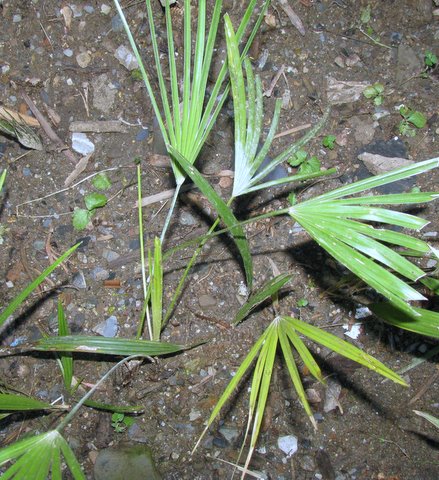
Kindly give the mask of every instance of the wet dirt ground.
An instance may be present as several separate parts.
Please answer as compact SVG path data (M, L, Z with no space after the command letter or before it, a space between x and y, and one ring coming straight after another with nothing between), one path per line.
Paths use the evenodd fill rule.
M118 337L135 337L141 308L142 290L139 254L135 158L142 159L143 197L173 188L171 171L162 160L163 150L145 88L114 56L119 46L129 46L112 3L99 1L4 0L0 9L0 100L5 107L31 114L21 94L29 96L63 142L61 146L50 140L40 127L36 130L43 140L43 151L26 150L11 138L0 135L0 168L9 168L0 216L2 228L0 292L3 307L48 265L50 253L61 253L81 239L82 247L27 302L21 316L2 332L1 345L19 344L57 333L56 304L60 294L73 334L98 334L111 325ZM438 81L436 69L421 78L426 49L438 54L439 20L436 2L425 0L401 1L289 1L306 29L302 36L277 1L270 8L251 52L254 68L267 90L281 68L284 72L265 101L267 128L276 97L285 99L278 132L318 122L327 103L328 82L381 82L385 88L384 104L378 108L361 95L334 106L322 133L305 147L308 152L319 157L324 168L337 167L336 176L295 189L301 200L371 174L357 156L363 151L418 161L438 156ZM230 325L245 296L243 274L229 243L223 239L207 243L161 339L183 344L206 343L185 353L122 371L96 394L97 401L143 405L144 413L135 417L135 424L119 434L111 425L111 414L83 408L64 433L90 479L98 452L109 446L140 443L148 445L164 479L229 479L238 455L246 425L248 382L244 385L192 456L191 452L218 398L256 339L275 315L270 307L255 312L236 329ZM439 477L438 432L412 410L439 414L437 358L433 357L403 374L409 388L399 387L321 347L314 350L338 405L328 411L328 391L301 369L319 428L316 432L305 416L279 357L261 434L250 468L269 479L321 479L432 480ZM367 292L285 217L251 223L247 228L255 263L255 282L258 287L274 275L275 269L295 275L280 303L281 313L293 315L345 338L343 325L353 323ZM351 341L398 371L434 348L434 341L385 326L371 315L364 319L360 335ZM1 378L5 383L49 402L66 393L54 357L33 355L3 358L0 363ZM233 168L231 102L227 103L196 165L224 199L230 194L231 178L219 174ZM167 242L169 247L203 234L215 217L210 207L195 189L182 194ZM118 120L121 131L85 133L95 149L83 172L66 188L65 182L81 155L72 151L72 122ZM88 177L105 169L111 181L107 205L97 211L87 229L77 232L72 225L72 211L84 207L84 195L96 191ZM241 200L237 206L241 218L286 206L289 189L281 187ZM18 417L1 424L0 439L2 446L32 430L44 431L54 425L53 416ZM122 2L145 59L152 58L144 2ZM112 359L82 356L75 361L75 376L92 385L113 365ZM399 135L401 103L425 114L428 123L412 138ZM144 223L147 240L159 234L170 203L160 201L144 208ZM170 297L192 252L187 248L165 265L166 299ZM418 235L438 247L438 203L423 207L419 214L432 222ZM375 41L359 31L361 11L370 4L369 25L380 39ZM298 451L290 457L277 447L279 438L289 435L298 439ZM439 175L436 171L413 181L425 191L437 190ZM224 7L236 25L246 2L224 1ZM157 34L164 48L165 24L158 2L154 2ZM274 154L299 138L301 132L280 137L273 145ZM329 133L338 136L334 151L322 148L322 138ZM180 38L178 5L174 10L178 47ZM222 34L214 70L224 56ZM297 302L306 299L308 305L298 308ZM152 61L146 61L153 80Z

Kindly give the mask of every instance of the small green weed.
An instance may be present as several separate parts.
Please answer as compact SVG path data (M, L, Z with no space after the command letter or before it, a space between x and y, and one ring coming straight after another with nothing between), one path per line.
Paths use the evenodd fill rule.
M427 49L424 55L424 64L427 69L431 69L435 67L436 66L438 62L438 58L437 57L432 51L428 50Z
M111 421L111 425L115 432L118 433L122 433L128 428L135 423L135 420L131 417L127 416L123 413L120 413L116 412L112 414Z
M326 148L332 150L335 148L336 136L332 135L328 135L324 137L322 141L322 145Z
M299 174L310 174L318 172L321 170L321 163L319 159L315 156L308 157L310 156L306 151L302 150L298 150L287 162L293 167L299 167Z
M308 300L305 298L300 298L296 303L296 304L298 308L302 308L308 306L309 304Z
M410 108L405 106L401 106L399 110L400 113L403 118L399 124L398 130L400 134L408 137L414 137L416 134L418 129L425 127L427 120L424 114L421 112L413 110Z
M73 227L77 230L81 230L85 228L88 224L96 210L96 209L104 207L107 203L108 199L104 194L97 193L93 193L85 196L84 198L86 209L78 208L75 209L73 214L72 221Z
M363 90L363 95L368 99L373 99L373 102L375 106L379 106L383 103L384 93L384 86L381 82L377 82L365 88L364 92Z

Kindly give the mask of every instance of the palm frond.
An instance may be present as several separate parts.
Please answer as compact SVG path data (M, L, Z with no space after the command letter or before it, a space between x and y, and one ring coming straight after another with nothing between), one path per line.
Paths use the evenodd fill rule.
M72 450L62 435L56 429L48 432L28 438L26 438L0 450L0 465L13 461L16 462L2 474L2 479L14 478L16 480L47 480L51 471L51 479L62 479L61 457L62 455L72 475L75 480L85 480L85 476Z
M439 195L433 192L370 196L348 198L344 197L428 171L438 166L439 158L422 162L345 186L302 203L294 205L290 208L290 214L311 236L316 242L341 263L369 285L388 299L398 308L407 314L415 317L420 315L408 302L416 300L425 300L425 297L406 282L400 276L414 282L426 275L422 270L404 257L401 253L394 250L391 246L405 247L421 254L426 254L432 250L429 245L406 234L383 228L377 228L363 223L365 220L419 231L429 222L419 217L374 205L383 205L423 203L435 200Z
M275 167L291 156L306 143L316 135L328 118L329 109L324 115L320 122L301 139L292 145L265 166L261 167L268 153L275 135L279 119L281 107L281 99L276 100L272 122L266 138L258 153L258 148L261 142L261 135L263 120L263 100L262 84L259 76L254 76L250 62L248 58L244 58L244 66L246 74L248 96L246 93L244 77L238 43L230 18L226 13L225 18L225 28L227 45L228 61L234 107L235 143L235 172L232 196L235 197L258 190L287 183L306 180L320 176L334 173L335 169L310 174L300 174L266 182L262 181Z
M256 445L266 405L275 358L276 351L279 345L289 374L301 404L314 427L317 428L299 373L292 351L294 347L305 364L309 367L311 372L319 381L323 381L320 370L311 353L299 336L299 333L318 343L402 385L407 385L402 378L376 359L353 345L325 331L294 318L285 316L279 316L274 319L255 343L224 391L213 410L206 427L194 449L198 446L202 438L228 400L232 397L233 393L249 369L254 365L254 369L250 391L248 421L244 438L246 439L251 430L250 445L243 469L243 478L248 467Z

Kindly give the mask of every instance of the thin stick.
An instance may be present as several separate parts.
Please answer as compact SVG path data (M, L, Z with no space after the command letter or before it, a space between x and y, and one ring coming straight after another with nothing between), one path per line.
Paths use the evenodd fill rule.
M50 139L56 144L63 146L65 145L64 143L52 128L49 123L42 114L31 99L26 93L22 92L22 97L29 107L32 112L39 122L41 126ZM75 163L77 162L76 157L70 149L67 148L62 150L65 156L71 161Z
M16 210L17 216L19 216L18 212L18 208L21 206L32 203L41 201L45 199L58 194L69 190L75 187L99 174L104 172L118 170L124 167L109 167L111 168L104 169L98 172L96 172L90 175L74 184L70 186L43 196L36 199L26 201L16 205Z
M303 130L310 128L313 125L309 123L307 124L305 124L289 129L282 132L280 132L273 137L275 139L292 134L296 133Z

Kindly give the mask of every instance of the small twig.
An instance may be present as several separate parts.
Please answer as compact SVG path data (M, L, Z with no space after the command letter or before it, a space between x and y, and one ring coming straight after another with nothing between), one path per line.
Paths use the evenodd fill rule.
M282 132L277 133L274 137L274 139L275 139L292 134L309 128L313 125L309 123L307 123L284 131Z
M360 27L359 26L359 31L365 35L368 38L375 44L388 49L392 50L395 47L393 47L386 45L375 39L366 32Z
M302 36L305 35L305 29L303 24L301 20L297 14L294 11L289 4L287 0L277 0L281 7L287 15L293 25L299 32Z
M16 216L20 216L18 212L19 207L24 205L33 203L38 202L50 197L69 190L75 187L101 173L108 171L114 171L120 169L124 167L109 167L111 168L104 169L98 172L96 172L88 176L74 184L70 186L56 191L39 198L31 200L26 201L16 205Z
M276 74L271 83L270 86L263 94L265 97L271 97L273 91L280 77L283 73L285 69L285 65L282 65Z
M60 138L52 128L49 123L42 114L28 95L24 92L22 92L22 97L27 104L34 115L39 122L41 126L50 139L56 144L61 146L65 146L64 142ZM67 148L63 148L62 150L65 156L71 161L75 163L78 161L75 156L71 150Z
M439 377L439 370L437 370L434 375L433 374L410 400L407 404L411 405L420 399L426 392L430 387Z

